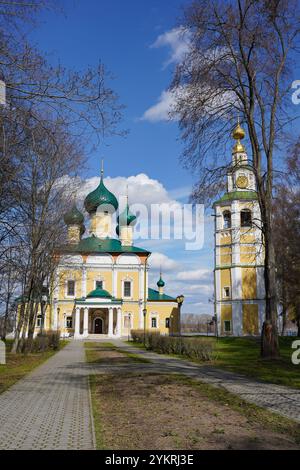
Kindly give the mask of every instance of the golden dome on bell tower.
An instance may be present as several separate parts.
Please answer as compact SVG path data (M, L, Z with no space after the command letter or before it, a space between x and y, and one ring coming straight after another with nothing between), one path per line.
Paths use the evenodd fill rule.
M235 128L232 133L232 137L237 141L233 148L233 153L244 152L245 152L245 148L243 144L241 142L241 138L242 140L245 136L245 132L244 130L240 125L239 120L238 118L238 122Z

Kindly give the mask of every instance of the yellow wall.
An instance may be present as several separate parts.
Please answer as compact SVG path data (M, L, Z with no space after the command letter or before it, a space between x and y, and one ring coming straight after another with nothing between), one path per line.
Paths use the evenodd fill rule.
M148 302L147 306L147 310L146 325L147 329L151 331L159 331L163 334L172 333L178 332L179 328L178 327L178 322L179 316L178 307L167 305L162 302ZM158 328L151 328L151 319L152 313L154 317L157 313L158 319ZM166 318L170 318L171 327L170 330L166 327Z
M110 293L112 293L112 271L87 271L87 286L86 290L88 295L92 290L96 289L95 288L95 281L98 280L103 280L104 282L104 289L108 291Z
M255 237L254 233L250 232L249 234L249 229L246 231L242 229L240 237L240 243L254 243L255 241Z
M221 285L221 298L223 298L223 287L231 287L231 273L230 269L222 269L221 271L220 269Z
M123 303L122 306L122 317L126 316L126 314L130 313L132 318L131 322L133 330L134 329L138 329L139 327L139 306L138 304L128 303ZM124 317L122 320L122 328L123 334L127 334L127 328L124 328Z
M117 298L121 298L123 297L122 286L122 280L126 280L128 276L128 280L132 280L133 282L133 297L131 297L135 300L138 300L139 296L139 272L137 271L131 271L129 272L118 272L117 275Z
M256 268L242 268L242 298L245 299L254 299L257 297L256 284Z
M220 245L227 245L231 244L231 233L228 232L228 235L224 236L223 234L220 238Z
M258 334L258 305L256 304L244 304L243 307L243 334L250 335Z
M59 299L66 299L71 298L65 295L66 291L66 284L68 279L74 279L76 284L75 289L75 297L79 298L80 297L82 296L82 274L81 270L75 269L72 270L67 270L63 271L60 273L59 284Z
M224 321L226 320L230 320L231 322L231 329L232 327L232 306L230 305L222 305L221 308L221 330L222 334L225 334L224 325Z
M221 247L220 250L220 265L231 265L231 251L232 253L231 247Z
M240 250L240 259L241 263L248 264L252 264L256 262L256 250L255 246L249 245L241 245Z

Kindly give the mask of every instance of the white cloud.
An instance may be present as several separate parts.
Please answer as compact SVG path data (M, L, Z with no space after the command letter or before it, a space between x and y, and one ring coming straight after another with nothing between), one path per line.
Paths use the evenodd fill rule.
M129 203L132 204L139 203L144 204L148 207L150 204L161 203L167 203L176 202L169 196L168 192L159 181L151 178L147 174L141 173L136 175L127 177L114 177L116 178L106 177L104 180L106 187L118 198L126 195L128 189ZM78 201L82 202L88 193L94 190L98 185L101 177L92 177L83 181L80 187L80 191L78 193Z
M181 26L180 27L174 28L158 36L154 43L151 46L152 48L169 47L170 51L170 55L164 65L164 68L173 63L177 63L181 62L186 54L189 50L190 46L190 39L192 34Z
M163 273L164 272L169 271L173 271L173 270L178 268L179 264L178 262L170 258L164 254L162 253L157 252L153 252L150 257L149 260L149 264L151 268L158 269L162 268Z
M178 272L176 276L176 279L183 281L194 281L208 279L211 275L211 271L206 269L197 269L195 270L190 270Z
M172 110L176 102L176 98L174 94L170 91L163 91L160 96L157 103L152 106L146 110L141 118L143 120L151 122L155 122L175 120L175 118L171 116Z

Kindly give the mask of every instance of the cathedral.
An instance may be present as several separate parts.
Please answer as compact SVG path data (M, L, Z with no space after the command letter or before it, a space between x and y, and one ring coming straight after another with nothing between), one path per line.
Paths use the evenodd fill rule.
M62 336L77 339L105 337L115 338L129 335L131 329L145 329L166 334L174 334L179 331L180 317L180 300L164 293L165 284L160 274L156 290L148 286L148 262L151 252L133 245L133 234L136 217L130 210L127 202L125 210L118 214L116 232L118 238L112 238L112 216L118 209L118 199L105 187L102 168L100 182L97 188L85 197L84 206L89 218L89 234L85 238L84 216L75 205L64 215L64 221L67 227L67 242L56 251L57 266L54 277L50 303L46 309L45 318L38 314L36 329L36 335L41 327L47 330L59 330Z
M220 199L214 202L215 220L215 267L214 271L215 289L215 312L218 324L218 334L223 335L241 336L246 335L258 335L261 331L265 310L264 269L264 253L262 239L260 212L256 189L255 175L249 162L245 148L241 141L246 135L239 122L232 135L236 142L232 150L232 162L227 174L227 191Z

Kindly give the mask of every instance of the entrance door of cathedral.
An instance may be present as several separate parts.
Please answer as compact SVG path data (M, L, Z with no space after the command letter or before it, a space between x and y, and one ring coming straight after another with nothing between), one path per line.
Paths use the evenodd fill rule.
M94 326L95 324L94 329L94 333L97 334L102 334L103 332L103 322L101 318L96 318L95 321Z

